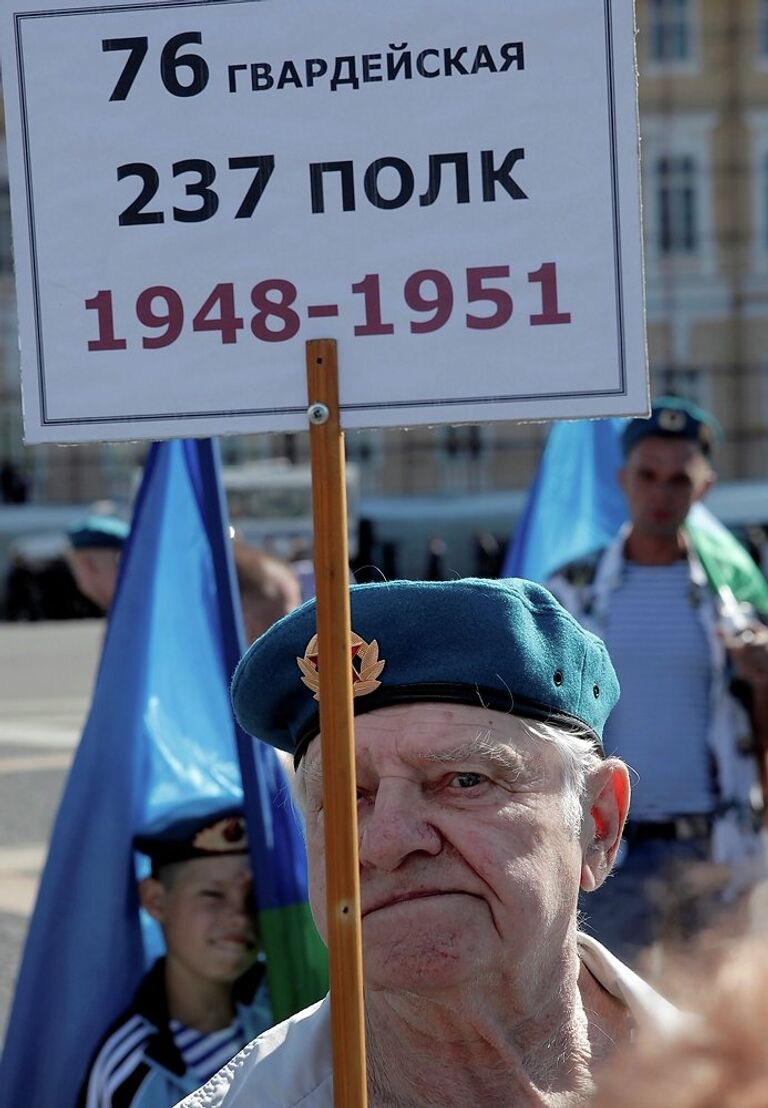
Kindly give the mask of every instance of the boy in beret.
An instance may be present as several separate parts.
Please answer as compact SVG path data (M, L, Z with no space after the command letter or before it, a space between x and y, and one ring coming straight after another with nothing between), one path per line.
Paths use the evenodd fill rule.
M135 838L135 848L151 860L151 875L139 882L140 904L162 927L167 952L144 977L130 1006L107 1032L95 1055L79 1099L80 1108L169 1108L236 1054L248 1040L272 1023L259 948L244 816L240 809L227 809L201 816L176 815Z
M606 718L619 697L618 683L604 644L569 615L545 588L528 582L464 579L445 582L389 582L350 588L352 659L368 1085L370 1107L440 1105L444 1108L507 1108L511 1105L570 1108L587 1104L596 1068L641 1025L673 1026L680 1018L673 1008L597 942L578 931L577 891L598 888L610 872L630 798L627 769L618 759L604 759L601 738ZM328 941L322 782L327 767L319 740L320 658L313 600L281 620L251 646L236 670L231 691L236 714L243 729L295 757L297 789L306 815L310 902L320 934ZM329 998L261 1035L204 1087L183 1100L183 1108L332 1108L333 1092Z
M624 465L618 475L631 518L608 547L562 567L547 584L574 616L605 639L622 684L623 696L606 729L606 747L637 771L632 811L615 876L585 906L593 932L629 961L671 929L684 937L711 924L724 900L734 900L762 875L759 797L765 784L768 743L768 632L757 617L768 615L768 587L746 553L737 564L735 545L718 550L706 531L687 526L690 508L705 496L716 478L710 457L721 430L711 414L678 397L656 399L650 418L629 420L623 435ZM722 620L723 597L749 633L737 639ZM726 866L720 880L709 862ZM728 580L730 592L717 590L722 580Z

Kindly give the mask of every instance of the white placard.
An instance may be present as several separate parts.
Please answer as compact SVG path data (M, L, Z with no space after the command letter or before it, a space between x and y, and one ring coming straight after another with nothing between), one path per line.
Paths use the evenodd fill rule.
M2 42L27 442L129 439L306 428L305 340L322 336L338 339L342 417L345 427L636 414L647 412L633 5L629 0L267 0L111 4L101 7L5 0Z

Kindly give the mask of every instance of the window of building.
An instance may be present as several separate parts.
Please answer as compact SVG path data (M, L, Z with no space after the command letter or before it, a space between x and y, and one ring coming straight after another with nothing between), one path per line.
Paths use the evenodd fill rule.
M346 437L347 445L347 455L349 459L359 462L362 466L378 465L382 463L384 455L381 431L362 429L347 433Z
M653 396L679 396L703 407L707 407L707 401L704 375L700 369L677 365L654 368L653 375Z
M641 120L642 142L645 252L650 289L661 274L682 273L714 276L717 272L716 231L713 198L713 133L718 118L714 112L687 111L676 115L646 113Z
M439 468L440 487L443 491L458 492L480 491L487 488L492 451L492 431L488 425L446 425L436 429L437 457Z
M752 158L751 167L752 206L751 217L751 225L747 232L750 238L752 273L763 281L768 269L768 109L757 109L746 113L751 133Z
M657 233L658 252L661 256L692 255L697 251L700 241L698 206L699 173L696 159L689 154L660 156L654 166L658 216Z
M761 59L768 59L768 0L756 0L757 10L757 15L756 20L757 24L756 33L756 38L758 54Z
M768 249L768 150L762 157L759 176L760 209L757 222L760 229L760 254L765 255Z
M693 56L693 42L691 4L688 0L649 0L648 7L649 26L648 30L649 56L651 61L657 63L689 61Z
M481 458L486 451L487 441L484 428L478 425L446 425L439 429L440 448L443 455L447 460L470 460L475 461Z

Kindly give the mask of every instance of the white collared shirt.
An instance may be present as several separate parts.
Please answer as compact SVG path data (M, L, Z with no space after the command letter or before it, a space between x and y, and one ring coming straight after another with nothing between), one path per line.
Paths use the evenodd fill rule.
M333 1108L330 1001L329 996L264 1033L252 1042L202 1088L185 1098L176 1108ZM579 954L583 963L603 988L625 1005L629 1016L637 1028L654 1027L671 1031L680 1026L685 1017L650 986L591 937L580 933L578 937Z

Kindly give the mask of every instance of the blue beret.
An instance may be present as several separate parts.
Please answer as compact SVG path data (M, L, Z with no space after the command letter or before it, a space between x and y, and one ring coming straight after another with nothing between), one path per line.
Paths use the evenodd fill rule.
M206 811L203 815L199 810L199 805L193 805L181 812L177 811L165 816L134 837L133 844L135 849L151 858L155 867L201 857L213 857L248 852L248 844L244 812L241 806L228 806Z
M646 419L638 418L628 421L622 435L622 446L625 459L636 444L645 438L652 436L688 440L696 443L705 455L709 455L715 441L722 437L722 430L719 423L712 415L696 405L679 397L661 397L653 401L651 415Z
M397 581L354 586L350 588L354 708L356 714L407 702L449 702L489 708L534 719L589 729L599 745L605 720L619 697L618 681L603 641L587 631L542 586L519 579L495 580L466 578L442 582ZM313 599L280 620L254 643L238 664L232 683L232 698L237 720L245 731L299 759L319 730L316 613Z
M67 534L71 545L76 549L89 548L122 549L129 533L129 525L123 520L112 516L90 515L68 529Z

